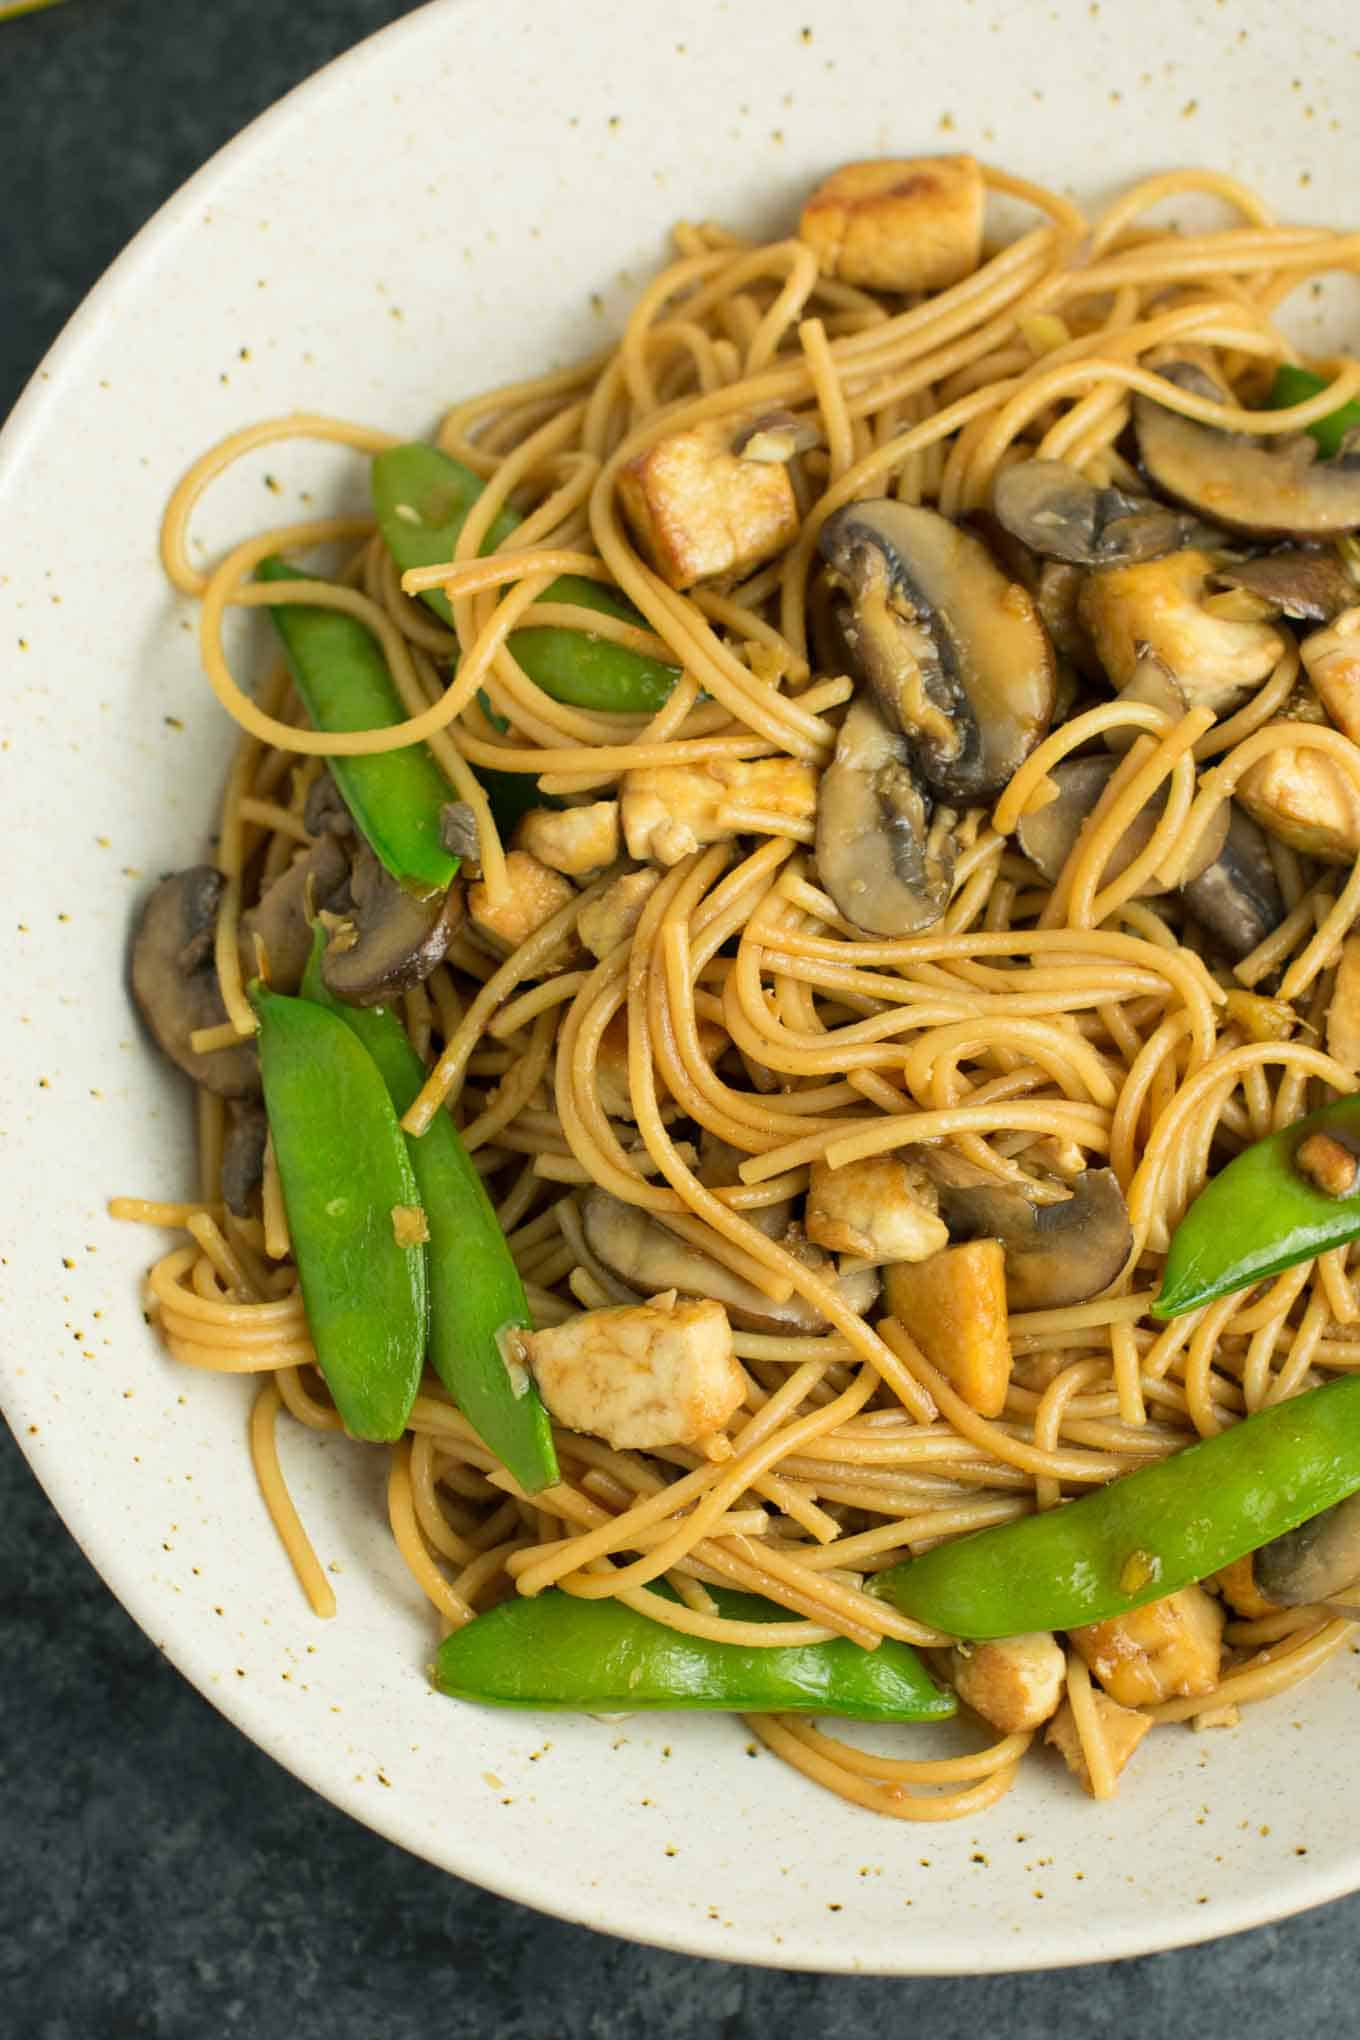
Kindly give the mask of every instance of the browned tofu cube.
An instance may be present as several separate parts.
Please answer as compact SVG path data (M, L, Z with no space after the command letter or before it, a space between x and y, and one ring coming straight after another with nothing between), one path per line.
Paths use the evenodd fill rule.
M602 800L584 806L530 810L521 819L515 831L515 845L555 871L577 878L611 864L620 854L619 806L617 800Z
M735 431L732 421L714 420L660 438L624 468L618 478L620 502L639 543L670 587L683 590L703 580L743 575L789 546L799 534L799 516L792 481L784 463L743 458L731 449Z
M1066 1680L1066 1657L1050 1631L1025 1633L1011 1638L957 1646L951 1651L949 1676L960 1699L990 1724L1006 1735L1034 1730L1052 1717L1063 1700Z
M536 858L523 850L510 850L505 858L510 887L508 899L499 907L492 907L484 880L477 882L467 890L468 918L486 945L498 954L510 954L575 897L575 888L560 874L547 868Z
M901 292L931 292L961 281L977 268L981 251L985 189L980 166L970 155L855 161L839 168L816 189L803 207L799 236L815 253L822 273L865 288Z
M1342 612L1327 628L1314 631L1301 644L1302 664L1333 724L1354 742L1360 742L1360 605Z
M1137 1707L1183 1696L1190 1697L1211 1692L1218 1683L1224 1615L1221 1604L1196 1584L1117 1617L1070 1631L1068 1638L1110 1697L1124 1706Z
M1105 1747L1115 1776L1120 1774L1135 1750L1153 1724L1148 1717L1123 1707L1098 1690L1092 1696ZM1095 1796L1089 1769L1069 1703L1065 1701L1048 1728L1044 1742L1057 1748L1085 1791Z
M884 1270L884 1293L888 1313L899 1319L935 1366L947 1377L965 1402L983 1416L998 1417L1004 1409L1012 1362L1007 1319L1004 1254L1000 1241L987 1238L944 1249L923 1262L894 1264Z

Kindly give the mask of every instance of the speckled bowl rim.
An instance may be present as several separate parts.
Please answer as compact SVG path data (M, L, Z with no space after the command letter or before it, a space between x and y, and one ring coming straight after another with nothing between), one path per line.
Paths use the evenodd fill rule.
M612 1790L598 1745L582 1744L589 1838L574 1861L508 1863L498 1846L495 1820L474 1815L467 1830L434 1842L416 1789L375 1795L344 1776L348 1761L323 1742L319 1748L279 1721L269 1695L221 1684L221 1654L203 1645L213 1626L200 1609L180 1610L167 1598L166 1580L147 1571L146 1524L128 1542L105 1484L88 1477L97 1454L92 1443L84 1463L70 1446L49 1448L44 1433L50 1402L60 1400L48 1376L34 1375L27 1339L31 1330L71 1303L21 1266L8 1312L11 1327L6 1355L0 1363L0 1401L39 1479L82 1548L132 1615L187 1677L234 1723L314 1789L390 1839L494 1891L571 1920L680 1951L798 1968L912 1974L1032 1968L1137 1955L1249 1927L1348 1893L1360 1885L1360 1852L1337 1838L1360 1806L1335 1806L1348 1792L1331 1774L1332 1818L1327 1846L1310 1852L1296 1844L1297 1860L1257 1853L1249 1864L1233 1867L1224 1886L1193 1904L1187 1893L1161 1899L1144 1893L1121 1914L1102 1902L1098 1912L1037 1919L1025 1931L1013 1925L1004 1938L988 1937L988 1922L999 1923L1021 1882L1043 1875L1053 1858L1002 1870L1004 1901L997 1905L965 1888L966 1837L950 1847L950 1896L929 1910L929 1938L892 1934L876 1918L866 1940L817 1933L807 1907L792 1909L801 1930L796 1937L780 1937L771 1930L778 1915L779 1887L758 1883L748 1918L727 1918L744 1866L733 1867L732 1837L714 1845L714 1859L684 1903L659 1900L645 1884L595 1897L585 1872L597 1832L609 1840ZM30 450L52 426L54 410L64 402L78 413L89 394L88 372L121 322L132 316L146 278L181 241L197 214L207 219L217 205L229 211L254 174L280 150L300 147L307 130L328 124L334 140L346 106L358 105L373 79L388 83L398 62L409 55L415 75L445 39L462 42L486 32L486 10L471 11L458 0L435 0L433 4L386 27L277 104L209 162L146 226L87 298L45 360L0 437L0 533L16 518L18 489L25 483L50 492L51 484L33 478ZM816 34L834 47L833 9L816 0L795 11L772 0L748 8L740 30L722 0L704 0L704 6L686 11L685 30L693 42L719 26L726 34L778 40L781 48ZM125 1252L115 1259L114 1288L116 1327L129 1343L129 1366L161 1392L181 1389L180 1381L167 1382L164 1359L135 1322L128 1275L141 1256ZM566 70L588 102L591 65L608 70L606 40L628 42L607 9L591 1L573 15L573 50ZM865 1817L856 1835L866 1858L885 1857L905 1884L912 1858L941 1857L941 1835L932 1829L903 1829ZM761 1764L761 1793L796 1801L793 1831L811 1832L816 1856L837 1822L835 1812L791 1776ZM27 1235L22 1216L16 1220L20 1243L31 1246L40 1229L69 1224L89 1228L97 1222L95 1210L43 1185L36 1187ZM1195 48L1211 50L1211 8L1202 25L1182 8L1168 10L1164 0L1154 0L1140 11L1149 28L1163 12L1180 22L1183 44ZM221 1385L191 1381L176 1401L202 1393L209 1408L209 1428L219 1437L231 1428ZM501 41L527 49L534 10L527 0L502 9ZM659 43L673 35L672 18L662 0L647 0L634 11L634 37L651 26ZM1087 1815L1086 1847L1097 1854L1120 1847L1119 1817ZM1068 39L1094 35L1095 10L1068 4L1052 12ZM1185 1793L1194 1791L1193 1767L1187 1761L1170 1765L1165 1777L1171 1815L1186 1806ZM24 1016L30 1024L49 1019L60 1037L54 991L60 962L44 964L54 975L41 983L37 1011ZM32 1070L30 1034L5 1077L17 1123L22 1111L20 1080ZM984 1851L1006 1844L1015 1822L1004 1812L982 1825ZM1340 50L1346 18L1341 5L1321 8L1321 33ZM994 28L1003 40L1022 31L1022 11L997 0ZM711 1723L696 1733L703 1749L721 1750L722 1778L729 1787L736 1775L727 1747L716 1740ZM1313 1818L1324 1819L1324 1770L1307 1775L1305 1800ZM851 147L883 149L891 145L884 121ZM134 1093L159 1084L143 1058L130 1084ZM498 1723L486 1731L488 1748L515 1743L512 1732ZM1269 8L1246 9L1246 19L1268 39ZM632 58L639 74L650 60L651 46L643 33ZM183 1127L157 1134L162 1145L183 1152ZM994 96L1003 104L1009 86L1001 67L993 66ZM1042 1798L1038 1809L1017 1799L1018 1819L1043 1820ZM711 1875L710 1893L722 1902L704 1907L697 1896L706 1874ZM686 1810L687 1834L701 1834L706 1821ZM771 204L777 206L788 177L772 177ZM804 1859L796 1865L805 1882L817 1876L817 1865ZM1264 69L1277 72L1285 61L1283 44L1278 57L1263 57ZM104 936L106 953L116 954L120 940L116 928ZM1095 133L1076 155L1093 166ZM210 1506L205 1516L205 1536L222 1525ZM885 1865L868 1863L856 1874L883 1877ZM1225 104L1212 118L1231 127L1231 109ZM142 544L138 573L155 572ZM665 1727L662 1723L648 1745L652 1762ZM751 1806L736 1809L736 1825L752 1820ZM676 1743L695 1726L689 1722L673 1726ZM1296 140L1284 148L1291 164L1300 159ZM714 1836L733 1815L714 1814ZM676 205L674 199L657 207L663 222ZM783 142L782 130L771 127L762 139ZM1042 1849L1043 1835L1016 1838ZM296 1619L291 1603L281 1619L286 1627ZM204 772L201 749L194 754L199 777ZM1298 1712L1311 1714L1314 1702L1305 1699ZM76 1327L75 1342L95 1335ZM913 1925L910 1913L900 1916L903 1930ZM839 1913L843 1906L825 1901L825 1910ZM1070 1805L1062 1819L1069 1825L1074 1816ZM1147 1788L1155 1794L1164 1789L1159 1781ZM78 1116L63 1125L77 1130ZM600 141L592 161L608 146ZM724 77L717 96L731 85ZM169 401L184 401L176 389ZM810 1904L822 1906L820 1891ZM865 3L858 0L841 17ZM971 1862L987 1860L976 1851ZM853 1876L847 1896L854 1899Z

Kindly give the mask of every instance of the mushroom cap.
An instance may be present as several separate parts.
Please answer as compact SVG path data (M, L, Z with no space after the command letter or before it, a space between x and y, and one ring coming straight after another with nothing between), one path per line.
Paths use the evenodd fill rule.
M262 1181L268 1124L264 1107L258 1100L250 1099L229 1102L221 1168L222 1195L228 1208L235 1216L244 1217L250 1214L252 1193Z
M1000 571L984 543L935 511L884 498L848 504L826 520L818 542L846 600L841 625L853 666L869 685L885 716L909 740L917 769L932 791L951 801L978 802L998 792L1047 731L1055 702L1055 666L1051 647L1030 593Z
M1110 1169L1087 1169L1073 1179L1069 1196L1053 1203L1038 1205L1020 1187L997 1182L982 1170L941 1148L915 1144L905 1152L936 1182L942 1215L954 1239L996 1237L1005 1252L1007 1300L1012 1311L1058 1308L1091 1300L1118 1276L1132 1247L1132 1232L1119 1180Z
M1022 817L1015 832L1023 852L1051 884L1056 882L1116 767L1116 759L1104 754L1065 760L1048 775L1058 788L1057 798ZM1143 806L1115 845L1103 871L1104 883L1114 881L1147 846L1166 803L1164 790ZM1203 871L1220 852L1230 830L1226 804L1202 837L1195 871ZM1152 878L1141 887L1138 897L1152 897L1169 889Z
M816 856L820 880L845 918L868 933L891 938L921 931L937 922L949 900L956 851L946 810L932 827L931 805L913 770L906 740L891 729L871 697L861 696L853 700L842 725L833 762L822 775L817 795Z
M1203 528L1194 517L1147 497L1132 496L1116 488L1098 486L1066 462L1033 458L1013 464L999 474L993 488L994 513L1008 532L1042 557L1083 567L1109 567L1159 557L1188 544L1202 542Z
M378 1005L427 978L442 959L463 918L464 906L461 886L422 897L405 888L385 870L366 844L358 846L350 879L351 902L334 930L320 963L323 981L335 997L358 1006Z
M1360 1605L1360 1596L1354 1590L1360 1586L1360 1494L1355 1494L1316 1515L1254 1552L1253 1573L1258 1590L1272 1602L1286 1606L1302 1606L1320 1603L1342 1604L1349 1612Z
M1218 855L1179 888L1188 912L1234 963L1251 953L1285 918L1286 909L1264 831L1243 809L1229 801L1220 812L1227 816L1228 827Z
M715 1259L688 1244L640 1208L624 1202L595 1187L580 1200L582 1228L587 1247L607 1272L640 1297L673 1288L688 1296L712 1298L724 1306L733 1325L753 1331L789 1335L808 1335L825 1331L828 1320L812 1305L797 1294L779 1304ZM879 1285L875 1270L865 1269L841 1278L837 1285L848 1307L862 1314L872 1306Z
M1319 460L1317 444L1307 432L1265 437L1229 431L1187 417L1141 393L1134 400L1134 421L1141 467L1159 490L1218 526L1259 538L1320 537L1348 532L1360 524L1360 454L1347 452L1328 460ZM1200 366L1185 361L1164 363L1157 371L1166 382L1191 394L1219 402L1234 402L1232 395Z
M240 921L239 942L243 974L252 978L261 968L257 957L262 950L265 970L272 989L290 994L298 991L311 949L313 914L329 907L349 879L349 861L339 835L329 831L319 834L309 850L281 873Z
M165 1053L199 1085L225 1098L253 1097L261 1089L257 1054L253 1041L208 1053L195 1053L189 1039L197 1029L221 1025L227 1020L214 963L215 918L226 880L213 866L195 866L164 878L148 897L132 942L130 976L133 997L154 1038Z
M1214 579L1264 598L1290 618L1329 624L1360 598L1360 591L1335 548L1315 549L1288 547L1234 563L1218 564Z

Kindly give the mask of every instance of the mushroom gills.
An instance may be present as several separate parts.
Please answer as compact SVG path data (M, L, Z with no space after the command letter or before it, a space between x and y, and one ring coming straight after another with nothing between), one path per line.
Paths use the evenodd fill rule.
M130 961L130 984L134 999L159 1048L200 1086L227 1099L253 1097L260 1089L258 1057L252 1040L209 1053L194 1052L190 1040L196 1030L223 1025L228 1017L219 986L214 957L216 918L227 879L215 868L203 864L164 878L149 895L133 939Z
M679 1238L648 1213L597 1188L587 1192L580 1202L582 1232L587 1248L606 1271L638 1298L673 1289L685 1295L710 1298L724 1306L733 1325L752 1331L788 1335L812 1335L828 1329L823 1313L796 1294L783 1304L775 1302L717 1260ZM862 1268L836 1280L833 1264L827 1261L824 1269L848 1308L863 1316L871 1307L879 1291L876 1271ZM801 1246L794 1250L811 1265L821 1264L823 1257Z
M1360 523L1360 451L1348 450L1330 460L1319 460L1317 444L1307 431L1264 438L1195 421L1141 393L1134 400L1134 422L1141 466L1158 490L1217 525L1258 538L1321 538L1351 531ZM1221 403L1234 404L1233 394L1202 368L1184 360L1163 364L1158 372L1167 383L1192 395Z
M844 598L841 626L852 665L869 686L885 716L910 742L917 770L933 792L951 801L978 802L1001 789L1049 729L1056 694L1053 652L1030 593L1002 573L981 541L936 512L887 498L847 504L825 521L818 543Z
M339 835L326 829L307 852L282 872L242 918L238 929L242 973L247 979L263 973L274 990L289 994L297 992L310 954L313 916L334 903L350 877L349 861Z
M1005 468L994 483L993 504L996 516L1007 531L1043 558L1089 568L1120 566L1155 558L1214 537L1196 517L1147 497L1134 496L1113 487L1096 485L1075 468L1059 460L1029 459Z
M1360 1494L1355 1494L1311 1518L1254 1552L1253 1577L1260 1594L1273 1603L1284 1606L1326 1605L1346 1614L1360 1614Z
M1114 1281L1125 1264L1132 1245L1132 1231L1119 1181L1110 1169L1085 1169L1072 1180L1071 1195L1047 1204L1037 1203L1020 1186L1001 1183L980 1167L944 1149L918 1144L905 1148L903 1157L921 1166L937 1186L941 1214L953 1239L999 1238L1005 1255L1007 1301L1012 1311L1058 1308L1088 1301Z
M331 936L321 962L323 981L335 997L358 1006L378 1005L427 978L443 958L462 921L465 910L461 886L422 897L404 887L388 873L365 843L358 845L350 877L349 898L335 917L327 919Z
M957 847L952 833L953 811L935 810L914 772L906 740L891 729L873 700L862 695L852 702L840 730L833 762L822 775L817 795L816 858L820 880L845 918L869 934L892 937L915 933L937 923L951 894Z

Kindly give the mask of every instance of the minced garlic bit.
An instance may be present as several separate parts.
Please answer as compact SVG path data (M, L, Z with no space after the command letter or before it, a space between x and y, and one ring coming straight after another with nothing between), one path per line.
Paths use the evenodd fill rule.
M391 1214L394 1238L399 1247L408 1248L428 1242L430 1236L427 1218L423 1207L416 1205L397 1205L392 1207Z

